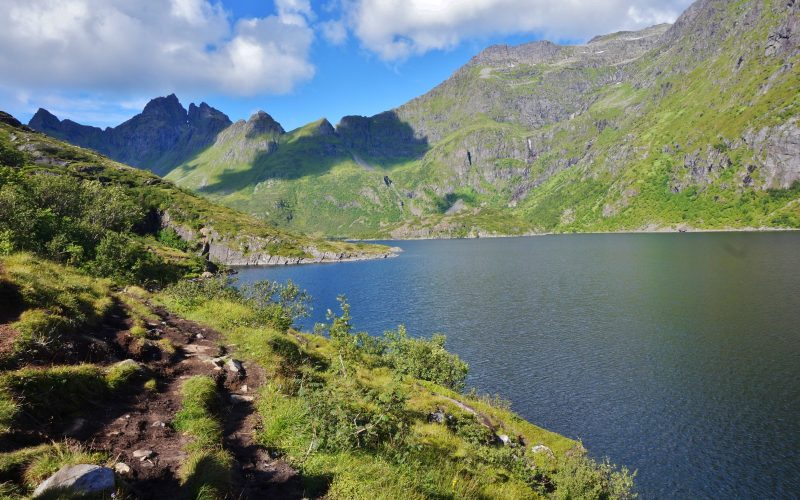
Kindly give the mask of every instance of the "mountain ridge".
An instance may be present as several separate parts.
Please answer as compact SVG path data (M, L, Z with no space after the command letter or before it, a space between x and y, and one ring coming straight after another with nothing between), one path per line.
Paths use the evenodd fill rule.
M191 103L188 110L182 106L174 93L164 97L157 97L148 102L141 113L115 127L101 128L79 124L69 119L61 120L47 110L40 108L31 119L28 126L34 129L73 144L93 149L123 163L150 170L157 174L163 175L176 165L191 157L211 144L218 133L232 124L227 115L203 102L198 105Z
M800 85L797 1L736 2L698 0L672 24L597 36L585 44L562 46L546 41L487 47L435 88L399 107L370 117L346 116L336 126L320 121L258 141L229 127L209 146L167 173L167 179L282 226L339 237L428 237L508 235L548 232L637 230L687 228L800 227L797 197L800 168L800 136L797 89Z

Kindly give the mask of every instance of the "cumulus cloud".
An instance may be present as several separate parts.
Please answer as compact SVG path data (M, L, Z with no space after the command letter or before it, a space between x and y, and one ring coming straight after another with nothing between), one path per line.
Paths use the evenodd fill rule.
M593 36L619 30L642 28L652 24L673 21L692 0L343 0L346 19L350 27L363 46L386 61L395 61L436 49L449 49L468 38L527 33L539 35L555 40L584 40Z
M167 90L218 92L244 96L266 93L284 93L314 76L314 67L308 56L315 35L308 23L314 19L309 0L276 0L276 14L262 18L232 20L221 4L201 0L3 0L5 22L0 34L0 75L4 86L31 89L79 89L84 91Z

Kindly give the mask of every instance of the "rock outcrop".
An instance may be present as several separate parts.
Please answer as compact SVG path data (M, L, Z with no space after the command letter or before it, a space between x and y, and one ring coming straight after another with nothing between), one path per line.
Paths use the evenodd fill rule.
M151 100L141 113L116 127L103 129L79 124L67 119L61 120L46 110L40 108L29 122L29 127L70 143L95 150L123 163L147 169L162 175L213 143L218 133L232 124L226 115L202 102L199 106L190 103L188 112L180 103L175 94Z
M69 494L76 495L98 495L112 492L115 487L115 480L114 473L110 468L87 464L79 464L62 468L39 485L33 493L34 499L48 492L56 491L62 495Z

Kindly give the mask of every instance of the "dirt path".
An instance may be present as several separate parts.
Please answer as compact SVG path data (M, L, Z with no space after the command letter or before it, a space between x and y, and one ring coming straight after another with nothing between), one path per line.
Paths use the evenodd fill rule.
M283 461L271 458L266 450L256 445L255 436L260 424L252 402L234 402L252 398L262 378L262 373L257 366L244 366L245 370L237 374L218 359L226 350L218 332L175 316L162 309L154 309L161 320L148 325L152 334L170 341L176 348L175 354L167 359L148 361L146 365L158 383L158 391L145 391L130 400L115 401L106 406L87 424L71 435L89 443L92 448L106 450L131 469L125 474L132 491L141 499L169 498L179 494L180 468L186 459L185 447L188 439L170 425L181 406L181 386L187 378L197 375L213 376L218 382L225 407L225 446L236 459L233 475L232 498L302 498L302 483L296 471Z

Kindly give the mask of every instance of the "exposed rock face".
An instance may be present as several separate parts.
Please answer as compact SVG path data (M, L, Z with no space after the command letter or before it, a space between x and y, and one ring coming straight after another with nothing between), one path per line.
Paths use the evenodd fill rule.
M786 189L791 187L795 182L800 181L800 126L798 126L798 119L794 118L776 127L764 128L756 132L750 131L744 137L744 142L756 152L754 159L764 174L763 188L779 188Z
M82 464L71 466L65 466L38 486L33 493L33 497L38 497L51 490L65 490L71 493L87 495L107 493L113 491L115 484L114 472L110 469L95 465Z
M385 253L379 255L355 252L351 253L345 251L340 253L320 250L313 246L307 246L303 248L304 255L295 256L275 255L268 249L281 242L274 239L251 236L241 236L227 239L211 227L205 227L196 231L173 221L169 213L163 213L161 217L162 226L172 228L185 241L199 241L201 245L201 254L213 262L220 264L232 266L263 266L352 261L394 257L402 250L398 248L391 248Z
M140 114L114 128L103 129L78 124L70 120L60 120L44 109L39 109L29 122L31 128L76 145L94 149L118 161L142 168L146 168L162 175L214 142L218 133L232 124L227 116L202 102L199 106L191 104L188 111L181 105L176 96L172 95L151 100Z
M427 150L428 142L426 138L415 133L413 128L401 120L395 112L389 111L371 117L357 116L344 116L336 127L336 132L345 147L371 158L377 158L390 160L396 158L406 158L419 156Z

